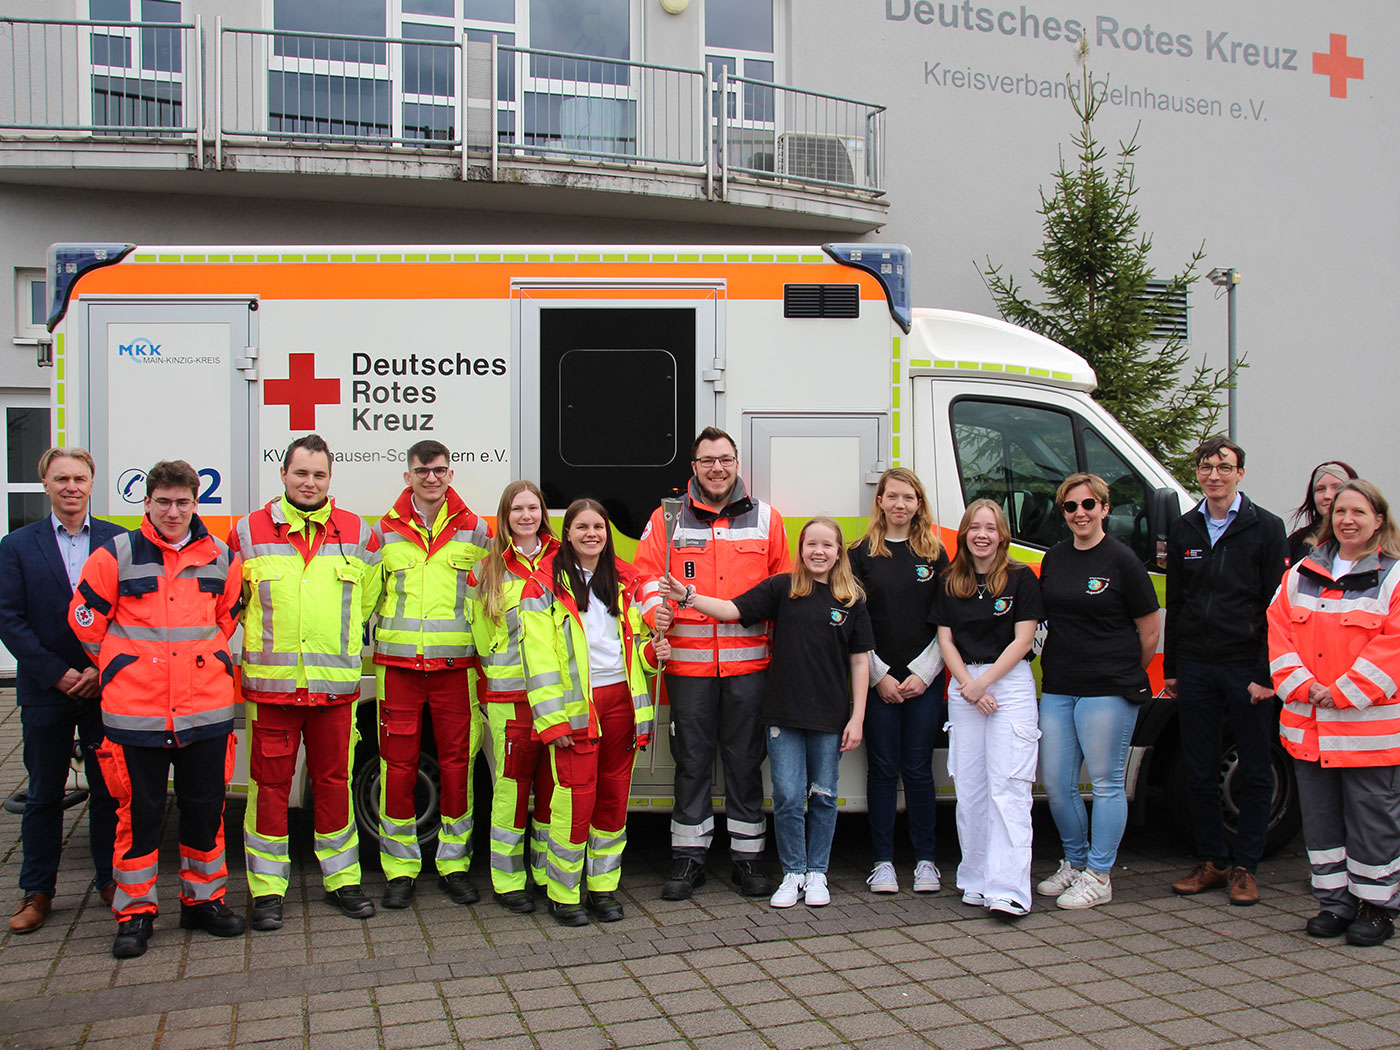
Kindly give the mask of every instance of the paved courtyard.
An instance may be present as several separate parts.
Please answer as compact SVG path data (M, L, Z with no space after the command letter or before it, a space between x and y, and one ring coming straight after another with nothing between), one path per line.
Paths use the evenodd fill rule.
M147 956L119 963L109 956L114 920L89 884L85 830L74 810L54 914L35 935L0 937L0 1046L7 1050L185 1050L209 1047L312 1050L466 1048L576 1050L616 1047L699 1048L865 1048L1102 1047L1116 1050L1163 1047L1364 1048L1400 1046L1400 958L1393 945L1365 950L1307 939L1300 926L1312 912L1300 842L1267 861L1261 871L1262 902L1254 908L1230 908L1223 893L1178 899L1165 887L1189 862L1175 843L1153 827L1130 829L1114 878L1114 902L1088 912L1061 912L1043 903L1016 925L1004 925L961 903L952 889L917 899L908 890L910 862L901 858L904 894L876 899L865 889L868 849L860 816L842 817L832 875L832 906L776 912L732 891L726 862L712 862L709 882L690 902L664 903L657 896L667 863L665 819L636 818L623 876L627 919L609 926L562 930L543 912L517 918L488 901L469 908L454 906L424 878L413 909L354 923L323 905L306 825L293 833L299 852L283 930L225 940L179 930L173 840L168 831L159 891L165 908ZM0 795L24 780L12 689L0 691ZM17 896L19 817L0 813L0 881L7 914ZM1038 814L1036 873L1051 869L1059 857L1051 823ZM948 884L956 851L951 809L943 809L939 835ZM241 852L231 838L231 907L246 908ZM366 873L370 893L382 890L382 877Z

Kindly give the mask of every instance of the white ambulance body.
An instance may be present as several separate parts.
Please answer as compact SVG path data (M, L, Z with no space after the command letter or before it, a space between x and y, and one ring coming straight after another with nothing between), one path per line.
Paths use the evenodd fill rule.
M895 464L914 469L924 481L945 539L951 539L967 501L988 495L1006 507L1016 538L1015 556L1033 562L1066 532L1052 500L1057 483L1074 470L1089 469L1108 479L1114 495L1110 528L1152 564L1169 519L1191 504L1174 478L1089 396L1096 378L1081 358L1037 335L985 316L910 307L907 248L853 243L820 247L573 246L139 247L128 245L55 245L50 254L56 443L88 446L98 460L92 512L133 527L140 519L145 469L160 458L185 458L200 471L199 512L215 534L282 491L277 467L291 438L314 429L334 451L332 492L340 505L375 521L402 491L407 446L434 437L452 449L456 488L477 512L492 517L503 485L517 477L538 479L555 514L580 494L600 498L610 509L625 558L658 499L688 482L690 440L708 424L735 435L748 490L780 509L794 538L804 519L819 513L837 517L852 540L863 532L880 472ZM633 807L669 807L672 775L663 708L659 743L637 760ZM864 761L859 753L842 761L842 806L865 809ZM1128 773L1131 791L1147 748L1138 747ZM934 761L942 789L950 792L942 753ZM362 809L374 799L372 787L356 787Z

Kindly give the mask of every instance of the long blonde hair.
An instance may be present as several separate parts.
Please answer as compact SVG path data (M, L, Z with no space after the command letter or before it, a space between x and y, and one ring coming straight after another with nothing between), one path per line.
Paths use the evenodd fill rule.
M976 570L966 537L975 514L980 510L987 509L993 513L999 537L999 541L991 566L986 574L985 591L992 597L1000 596L1006 590L1010 572L1024 567L1021 563L1011 561L1008 554L1011 535L1007 518L1001 506L990 499L982 498L973 501L966 509L960 521L957 536L957 551L943 577L947 593L959 599L971 598L978 593Z
M803 527L798 538L798 556L791 571L790 598L804 597L812 593L814 578L801 558L802 542L810 528L816 525L822 525L831 529L836 539L838 560L829 573L827 582L833 596L848 608L865 597L864 590L854 576L840 526L830 517L819 516L811 518Z
M1317 534L1315 550L1321 548L1335 538L1331 513L1336 509L1338 498L1345 492L1356 492L1369 503L1375 514L1383 519L1374 538L1376 552L1394 558L1400 558L1400 529L1390 513L1388 502L1377 486L1368 480L1357 478L1347 481L1339 487L1333 498L1333 503Z
M920 504L910 523L909 547L915 555L929 561L936 560L942 551L942 545L937 534L937 525L930 510L924 487L915 473L905 468L897 467L886 470L880 477L868 527L864 539L869 540L869 552L872 557L890 557L886 542L887 524L880 502L889 481L898 481L912 487Z
M509 513L514 499L522 492L529 491L540 501L541 519L538 535L542 544L553 538L544 496L536 484L525 479L510 482L503 491L498 506L495 532L489 553L480 563L480 575L482 607L488 619L499 622L503 614L503 592L505 578L509 573L504 556L511 548L513 542L509 524Z

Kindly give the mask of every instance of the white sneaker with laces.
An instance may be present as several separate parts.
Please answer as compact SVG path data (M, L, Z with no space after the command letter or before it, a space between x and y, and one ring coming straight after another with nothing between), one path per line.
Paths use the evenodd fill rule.
M1086 870L1079 873L1073 884L1057 897L1056 904L1059 908L1071 910L1090 908L1103 903L1111 902L1112 898L1111 880L1108 874L1101 875Z
M914 871L913 892L918 893L937 893L941 888L941 873L933 861L923 860L917 862Z
M797 873L785 873L781 884L770 898L770 905L775 908L790 908L796 904L805 887L805 876Z
M1058 897L1071 887L1077 877L1085 870L1073 867L1068 860L1062 859L1058 868L1054 873L1037 884L1036 891L1038 895Z
M884 894L895 894L899 892L899 887L895 868L891 862L877 862L872 872L866 881L873 893Z
M828 905L831 899L826 876L824 872L808 872L805 878L805 904L810 907L820 907Z

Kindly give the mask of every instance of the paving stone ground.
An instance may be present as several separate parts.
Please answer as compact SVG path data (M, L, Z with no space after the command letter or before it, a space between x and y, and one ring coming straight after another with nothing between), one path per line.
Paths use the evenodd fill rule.
M306 823L294 826L296 864L282 931L221 940L177 928L174 828L167 827L159 892L165 907L147 956L118 963L109 956L115 921L91 887L82 810L72 811L55 912L41 932L0 937L0 1049L185 1050L234 1047L285 1050L429 1050L435 1048L578 1050L643 1047L729 1050L837 1047L967 1050L994 1047L1149 1049L1168 1047L1365 1050L1400 1046L1400 960L1393 945L1364 950L1305 937L1301 923L1313 912L1300 841L1266 861L1260 870L1263 900L1254 908L1231 908L1222 892L1180 899L1166 885L1191 862L1158 826L1130 828L1114 876L1114 902L1087 912L1062 912L1039 900L1034 913L1012 926L990 920L947 888L932 897L908 893L912 862L901 858L904 894L876 898L865 889L869 850L859 814L840 819L828 908L776 911L734 893L725 862L711 862L709 883L689 902L667 903L657 897L667 864L665 818L634 818L624 872L625 921L575 930L558 928L544 912L512 917L488 900L468 908L454 906L425 878L411 909L354 923L323 905ZM19 725L11 689L0 691L0 795L23 783ZM19 817L0 813L0 900L17 900ZM231 807L231 907L247 907L235 807ZM1037 876L1059 860L1052 823L1037 814ZM948 884L957 852L951 809L941 810L939 840ZM376 894L383 878L367 872L365 885Z

